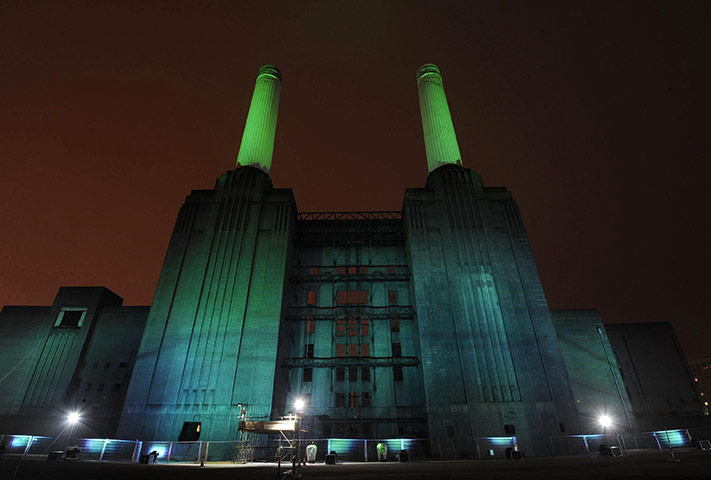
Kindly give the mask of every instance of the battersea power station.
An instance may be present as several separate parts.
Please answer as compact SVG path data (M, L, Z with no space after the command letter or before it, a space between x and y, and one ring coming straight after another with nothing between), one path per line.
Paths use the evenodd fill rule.
M195 427L194 440L237 441L244 419L273 421L300 410L304 437L318 439L423 439L441 456L474 455L474 437L514 437L528 455L551 454L550 437L600 433L599 416L609 416L616 432L655 427L656 421L683 423L683 418L704 414L675 334L668 323L604 325L597 310L550 310L518 207L506 187L487 187L461 156L439 69L426 63L416 75L428 175L420 186L405 190L401 211L300 213L291 189L273 187L270 176L273 152L282 79L279 69L268 64L259 70L237 158L237 168L219 176L213 190L192 190L179 211L151 306L123 306L121 297L103 287L61 287L52 306L5 306L0 315L0 434L58 435L66 411L81 411L86 437L178 441L187 427Z

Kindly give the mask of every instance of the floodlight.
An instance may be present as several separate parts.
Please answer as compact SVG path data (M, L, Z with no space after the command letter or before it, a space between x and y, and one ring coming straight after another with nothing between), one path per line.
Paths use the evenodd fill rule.
M70 412L67 416L67 422L72 425L76 424L80 419L80 414L77 412Z
M606 415L603 415L598 418L599 422L602 427L606 428L612 425L612 421L610 417Z
M301 398L297 398L294 405L296 410L298 411L302 411L305 405L305 403L303 399Z

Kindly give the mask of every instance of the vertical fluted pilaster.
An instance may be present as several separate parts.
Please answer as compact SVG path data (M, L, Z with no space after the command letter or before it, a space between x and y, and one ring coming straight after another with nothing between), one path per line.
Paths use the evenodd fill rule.
M456 164L461 165L461 157L440 73L438 67L432 64L425 64L417 71L417 83L428 169L429 173L438 167L447 164Z
M281 73L274 65L265 65L260 68L257 78L237 159L237 165L258 167L268 173L271 167L281 85Z

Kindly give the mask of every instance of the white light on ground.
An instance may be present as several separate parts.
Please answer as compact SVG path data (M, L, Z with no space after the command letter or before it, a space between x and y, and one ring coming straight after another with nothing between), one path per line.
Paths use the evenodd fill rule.
M603 415L599 417L599 422L601 426L606 428L612 425L612 421L610 417L606 415Z
M298 412L299 411L303 410L305 403L303 399L299 398L295 400L295 408Z
M77 423L79 421L80 417L79 413L77 412L72 412L68 414L67 419L68 423L72 424L72 425Z

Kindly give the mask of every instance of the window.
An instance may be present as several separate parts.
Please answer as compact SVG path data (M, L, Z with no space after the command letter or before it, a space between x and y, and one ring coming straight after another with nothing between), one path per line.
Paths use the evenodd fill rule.
M344 319L338 319L336 325L336 336L345 336L345 332L346 324L345 326L346 320Z
M359 433L359 427L358 423L350 423L349 426L349 435L352 435L357 436Z
M353 318L349 319L348 324L349 336L357 336L358 330L358 321L356 318Z
M85 388L86 391L90 391L92 388L92 383L87 383L86 387Z
M303 382L312 382L313 370L312 368L304 368L303 373Z
M399 318L397 315L393 315L390 320L390 326L391 332L396 333L400 331L399 322Z
M388 303L391 305L397 305L398 303L398 291L396 290L388 290Z
M128 366L128 362L120 362L119 367L120 368L127 368Z
M403 371L402 366L394 366L393 369L393 375L394 381L403 381Z
M86 315L87 309L83 308L65 308L67 307L61 309L53 326L55 328L80 328L82 325Z
M346 355L346 344L338 343L340 344L336 344L336 356L339 357L345 357Z
M370 368L368 367L362 367L361 372L361 380L364 381L370 381Z
M350 392L349 395L349 407L352 408L357 408L359 405L359 394L355 392Z
M105 368L109 368L111 366L111 362L105 362Z
M351 357L357 357L358 355L358 344L354 343L348 345L348 356Z
M93 362L92 368L97 368L99 363L100 362Z
M360 344L360 356L363 357L369 357L369 344L365 343L364 344Z
M455 435L455 426L453 425L447 425L447 436L450 437L454 437Z
M122 390L121 389L122 384L120 383L115 383L112 390L115 392L118 391Z
M318 275L319 271L318 267L310 267L309 270L309 275Z
M104 384L100 384L98 388L97 387L97 392L99 392L103 391L104 387Z
M307 304L310 305L316 305L317 301L317 292L315 291L308 291L307 298Z
M368 292L365 290L338 290L336 293L336 298L337 304L343 305L344 304L368 304Z
M336 370L336 381L341 382L343 382L345 378L345 368L343 367L337 367Z
M357 267L353 266L349 266L348 269L348 274L356 274L357 270Z
M360 336L367 337L369 334L369 323L367 319L360 318Z
M358 268L358 272L361 274L367 274L368 270L368 267L366 266L361 266Z
M367 438L372 437L373 433L373 424L371 423L363 423L362 427L363 433L363 437Z
M337 437L340 435L341 436L343 436L345 432L345 425L341 423L337 423L339 424L335 424L334 430Z
M314 344L306 344L305 347L305 358L314 358Z
M394 266L388 266L387 268L387 272L389 275L393 275L396 274L396 267Z
M399 343L392 343L392 356L395 357L400 357L402 356L401 351L401 344Z
M402 424L398 424L397 428L398 434L399 435L404 435L405 431L405 426Z
M508 435L515 435L515 426L512 424L505 424L504 427L504 433Z
M335 407L339 408L340 407L345 407L345 393L336 393L335 396Z
M314 333L315 331L315 321L312 316L307 316L306 320L305 329L305 333L310 334Z
M358 379L358 368L356 367L349 367L349 381L354 382L356 382Z
M344 266L341 266L337 267L337 273L342 275L345 274L346 274L346 267Z
M371 405L371 393L369 392L362 392L362 406L365 407L370 407Z

